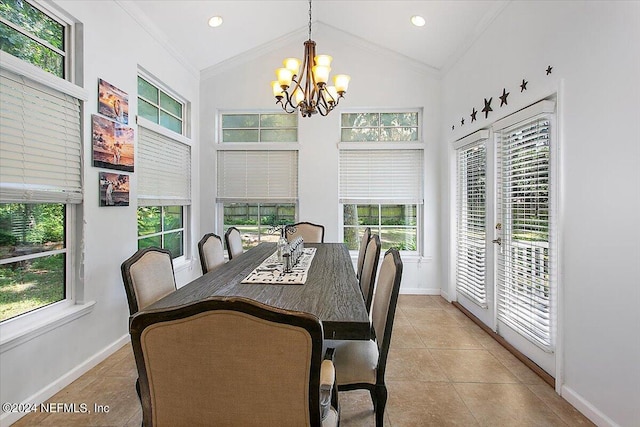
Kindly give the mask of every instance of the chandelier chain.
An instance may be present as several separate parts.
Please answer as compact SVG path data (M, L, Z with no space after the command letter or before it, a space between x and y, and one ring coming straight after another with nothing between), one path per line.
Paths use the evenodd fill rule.
M312 0L309 0L309 22L308 26L309 32L309 40L311 40L312 21L312 8L311 10L312 4Z

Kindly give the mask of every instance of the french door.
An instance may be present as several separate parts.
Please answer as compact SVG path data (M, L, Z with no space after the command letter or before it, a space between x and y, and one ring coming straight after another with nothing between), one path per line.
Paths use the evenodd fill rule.
M555 224L556 216L555 163L554 102L543 101L493 124L490 133L477 135L470 144L457 144L457 227L456 286L458 301L483 322L551 375L555 377L556 367L555 353L556 337L557 279L556 270L557 260ZM473 291L469 291L469 276L474 279ZM484 146L484 156L474 154L482 151Z

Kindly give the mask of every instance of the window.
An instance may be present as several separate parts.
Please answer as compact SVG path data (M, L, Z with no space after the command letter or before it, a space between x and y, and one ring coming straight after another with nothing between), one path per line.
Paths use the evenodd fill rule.
M173 258L177 258L184 255L184 208L181 206L144 206L138 208L137 212L138 230L138 249L149 247L159 247L167 249L171 252Z
M457 244L456 273L456 290L481 307L487 307L487 300L485 280L486 266L486 167L486 141L488 137L488 131L480 131L460 141L462 146L456 149L457 175Z
M188 103L168 96L165 91L157 88L145 79L139 78L139 102L142 96L147 99L153 98L152 93L156 93L156 121L149 120L149 103L143 100L138 105L138 207L137 211L138 227L138 249L152 246L159 247L170 250L173 260L187 256L187 248L189 208L191 204L191 140L180 134L184 129L183 113Z
M224 222L223 227L225 230L232 226L237 227L242 236L243 243L243 247L247 249L256 245L261 242L277 242L280 234L271 232L273 227L277 225L287 224L291 224L295 222L296 205L291 203L268 204L250 203L225 203L223 206L223 212Z
M390 112L386 113L342 113L341 142L392 141L418 141L418 112Z
M68 251L65 239L65 205L61 203L41 203L37 204L15 203L0 203L0 322L62 300L66 298L65 274Z
M61 78L65 78L66 56L67 25L44 12L25 0L1 0L0 5L0 49Z
M543 101L496 123L498 180L497 189L498 197L497 208L501 229L501 248L497 257L497 318L538 346L549 351L554 345L556 279L554 275L556 261L554 223L555 190L551 180L552 170L552 153L555 142L551 136L554 102ZM544 111L538 114L534 111Z
M184 124L184 103L173 97L152 83L148 79L138 76L138 116L143 118L181 135L185 133Z
M221 142L297 142L297 124L298 116L295 114L277 113L269 113L265 114L222 114L222 133Z
M418 217L416 204L401 205L385 204L343 204L344 224L344 241L350 250L358 250L361 237L366 227L370 227L373 234L379 234L381 242L381 252L393 247L405 251L417 251L417 225Z
M276 113L223 113L220 120L221 125L220 142L217 151L217 201L219 206L222 230L234 225L241 231L244 249L254 246L263 241L277 241L279 235L270 233L271 228L276 225L296 222L296 216L298 189L298 165L297 136L298 119L296 114Z
M339 200L342 205L343 239L350 250L357 250L365 227L371 227L372 232L380 236L383 251L393 246L400 250L419 253L420 249L420 218L423 199L423 145L417 142L419 112L409 112L342 113L342 120L339 162Z
M81 160L82 156L81 109L86 97L84 90L64 80L71 65L66 46L71 26L26 1L2 0L0 4L0 49L18 59L0 63L0 97L2 104L0 117L0 321L5 321L63 301L72 302L74 295L72 284L77 280L77 270L72 268L72 260L75 256L75 208L83 201ZM44 70L31 70L31 64ZM21 321L12 325L23 325Z

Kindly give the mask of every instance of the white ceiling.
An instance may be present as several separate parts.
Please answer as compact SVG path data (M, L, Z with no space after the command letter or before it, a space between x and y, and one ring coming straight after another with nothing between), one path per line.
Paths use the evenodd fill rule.
M345 0L314 0L312 6L312 19L366 40L370 43L395 51L438 71L444 70L458 59L507 4L508 0L478 0L416 1L389 0L385 1ZM308 0L221 1L165 0L121 0L120 4L135 14L138 20L187 60L193 69L202 70L295 32L303 32L305 40L308 23ZM207 24L208 19L215 15L223 16L224 22L221 27L211 28ZM426 20L425 27L415 27L409 22L412 15L422 15ZM320 39L313 37L319 44Z

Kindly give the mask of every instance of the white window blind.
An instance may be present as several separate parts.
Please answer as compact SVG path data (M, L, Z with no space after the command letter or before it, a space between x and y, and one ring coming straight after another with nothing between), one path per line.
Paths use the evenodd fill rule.
M457 240L456 283L457 291L463 294L481 307L487 307L487 301L485 280L486 240L486 135L485 137L456 150L457 164Z
M554 259L553 244L555 239L552 209L551 162L551 130L552 116L544 112L497 130L498 178L498 217L502 224L502 244L497 257L497 314L499 319L535 344L545 349L553 349L555 320L554 312L555 286L554 267L550 260Z
M81 155L82 154L80 100L74 97L3 69L0 73L0 198L2 202L44 203L49 202L82 203L82 194Z
M191 204L191 147L187 144L142 126L138 126L139 131L138 168L139 173L138 182L138 205L143 206L168 206L177 205L182 206Z
M254 201L280 203L296 202L298 193L298 163L297 150L234 150L230 151L218 150L217 202L249 202Z
M381 149L344 149L340 152L339 175L340 179L339 190L340 203L364 204L373 203L383 203L423 204L423 149L399 149L395 150Z

